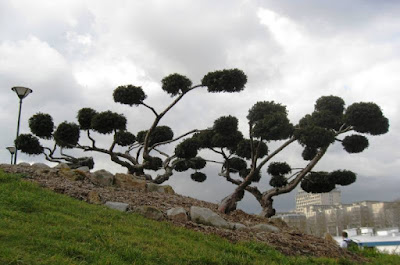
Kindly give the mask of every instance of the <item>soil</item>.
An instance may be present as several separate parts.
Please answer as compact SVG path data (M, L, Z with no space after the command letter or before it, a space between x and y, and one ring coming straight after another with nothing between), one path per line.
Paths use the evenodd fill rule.
M177 226L197 231L208 234L214 234L227 239L232 242L245 241L253 240L266 243L286 255L295 256L301 255L306 256L338 258L350 259L359 262L365 262L366 259L339 247L335 242L303 233L294 228L287 226L284 222L277 219L270 219L246 213L241 210L236 210L228 215L219 213L226 221L245 224L248 227L262 223L270 224L280 228L281 232L277 233L271 232L261 232L253 229L235 230L231 230L198 224L190 221L182 222L167 220ZM37 168L30 166L17 166L5 164L1 164L0 168L9 173L22 173L27 181L35 182L42 187L52 190L58 193L64 194L80 200L87 201L89 192L96 192L100 197L103 204L107 201L124 202L129 204L131 210L138 206L148 205L156 207L165 213L169 209L176 207L184 207L188 212L191 206L205 207L217 212L217 204L203 201L177 194L168 194L162 193L127 190L111 186L101 187L95 184L91 181L90 174L85 173L87 177L76 181L60 177L57 173L58 169L46 168Z

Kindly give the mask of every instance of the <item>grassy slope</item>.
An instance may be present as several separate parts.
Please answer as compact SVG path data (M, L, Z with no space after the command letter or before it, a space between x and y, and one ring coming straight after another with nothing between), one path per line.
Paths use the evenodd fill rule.
M167 223L152 221L133 214L122 213L99 206L92 205L39 188L36 184L21 181L19 176L5 174L0 171L0 264L352 264L345 260L321 259L302 257L286 257L266 245L252 242L233 244L223 239L175 227ZM371 254L375 264L400 264L400 258L387 255Z

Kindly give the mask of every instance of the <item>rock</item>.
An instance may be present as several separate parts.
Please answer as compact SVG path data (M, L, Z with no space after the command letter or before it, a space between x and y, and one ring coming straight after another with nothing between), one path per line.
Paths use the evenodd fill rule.
M280 232L280 229L272 225L266 224L258 224L251 227L252 229L264 231L269 232Z
M230 223L230 228L233 230L240 230L247 229L247 228L244 224L238 223Z
M65 163L60 163L54 167L52 167L56 169L69 168L69 166Z
M75 181L82 180L86 178L85 172L76 170L72 170L68 168L63 168L58 171L58 174L60 177Z
M230 226L228 222L220 216L211 210L207 208L198 207L193 205L190 209L190 216L192 221L201 224L218 227L226 228L230 228Z
M160 185L153 183L147 183L146 186L146 191L149 192L156 192L168 194L172 194L171 195L175 194L174 190L173 189L170 185Z
M95 191L90 191L87 196L87 202L91 203L92 204L100 204L102 203L100 195Z
M90 172L90 168L87 166L83 166L75 169L78 170L85 172Z
M137 213L147 218L159 221L164 219L164 215L162 211L155 207L151 206L139 206L134 209L133 212Z
M177 208L172 208L170 209L166 212L169 219L174 220L180 222L184 222L188 221L188 218L187 213L185 209L181 207L175 207Z
M133 175L127 174L126 174L119 173L115 174L114 182L115 186L125 189L132 190L141 191L145 191L146 187L146 182L147 181L134 178Z
M98 170L93 173L91 178L93 183L97 185L104 186L109 186L113 185L114 181L114 175L108 171L103 169L99 170Z
M32 166L30 164L25 162L22 162L17 164L19 166L25 166L23 167Z
M129 206L129 204L120 202L116 202L108 201L105 204L105 206L109 207L109 208L117 210L122 212L126 212Z
M36 163L32 164L32 167L44 169L46 169L51 168L49 166L43 163Z

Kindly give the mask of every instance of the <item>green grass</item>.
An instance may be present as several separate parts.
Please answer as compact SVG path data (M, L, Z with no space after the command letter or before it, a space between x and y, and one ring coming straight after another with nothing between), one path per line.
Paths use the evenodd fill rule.
M123 213L100 206L91 205L41 188L34 184L22 181L20 176L6 174L0 171L0 264L135 264L259 264L353 264L343 259L339 260L325 258L289 257L285 256L264 244L253 242L248 242L233 244L216 236L206 235L181 228L177 228L168 223L149 220L134 214ZM373 264L400 264L400 257L367 252Z

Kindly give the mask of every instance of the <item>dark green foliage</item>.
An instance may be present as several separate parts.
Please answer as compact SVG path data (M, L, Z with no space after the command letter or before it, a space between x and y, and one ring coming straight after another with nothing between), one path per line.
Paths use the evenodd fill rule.
M249 111L247 118L251 123L262 120L267 116L274 115L272 114L280 113L286 115L287 115L287 113L286 106L284 106L280 104L273 101L261 101L263 102L258 102L252 106L252 107Z
M192 138L187 138L189 139L186 139L177 145L175 149L175 155L179 158L189 159L192 158L196 157L199 148L199 144L196 140Z
M83 130L87 130L92 129L91 124L92 126L92 121L93 117L98 113L96 111L90 108L83 108L78 111L78 113L77 118L81 129Z
M127 121L125 117L121 114L115 113L110 111L107 111L96 114L92 119L92 122L91 127L96 131L102 134L109 134L117 130L125 130L126 128L126 123Z
M345 120L347 125L353 126L355 131L362 133L368 133L372 135L378 135L383 134L388 132L389 127L389 123L387 118L383 114L379 106L374 103L366 103L362 102L360 103L355 103L348 107L345 114Z
M225 161L224 166L225 168L229 168L229 172L234 173L238 173L241 171L246 169L247 168L247 164L246 161L240 158L236 157L233 157Z
M288 184L288 182L286 178L284 176L280 175L274 175L276 176L272 176L272 178L270 180L269 185L273 187L278 188L282 187Z
M301 188L305 191L309 193L324 193L332 191L335 187L335 183L332 179L329 173L325 172L311 172L305 176L301 182Z
M235 131L228 135L224 135L216 133L214 135L212 139L212 146L214 147L227 148L234 151L238 143L242 140L243 140L243 136L241 132L239 131Z
M365 136L361 135L350 135L352 136L347 136L343 139L342 144L345 150L350 153L359 153L366 149L369 145L369 141L368 140Z
M253 176L250 178L252 178L252 182L259 182L261 178L261 175L259 171L257 169L255 172L254 170ZM239 176L243 178L246 178L250 173L251 169L249 168L242 170L239 172Z
M51 139L54 128L54 125L52 117L48 114L40 113L38 113L34 115L29 119L29 126L32 133L37 136L44 139Z
M214 121L214 127L213 125L214 132L223 135L229 135L237 131L238 129L238 120L236 117L230 116L223 116Z
M80 135L80 128L78 124L72 123L64 122L59 125L54 133L54 138L57 145L64 148L71 148L77 145Z
M258 120L254 125L253 132L254 137L260 138L264 140L270 141L277 140L283 140L288 138L292 135L294 130L293 126L289 121L286 114L282 113L275 113L270 115L266 115L262 120Z
M127 85L123 86L120 86L115 89L113 93L113 97L115 102L132 106L133 105L138 105L142 103L146 98L147 97L142 88L140 87L135 86L131 85Z
M187 161L188 162L188 166L193 169L197 170L202 169L206 166L206 160L202 159L204 158L199 157L195 157Z
M213 148L212 139L215 134L215 132L214 131L210 129L211 130L205 130L198 133L194 134L192 138L196 140L199 144L199 147L202 148Z
M314 149L327 146L335 141L335 134L331 131L320 127L314 126L306 126L308 127L301 128L295 131L295 135L298 141L301 145L306 146L310 148L314 148Z
M156 171L160 169L162 166L163 162L161 158L157 157L151 157L150 159L145 162L148 162L144 164L144 168L148 170L152 170Z
M355 182L357 177L355 173L351 171L345 170L338 170L331 172L330 175L331 180L336 184L344 186L349 185Z
M197 182L204 182L207 178L207 177L204 173L200 172L196 172L192 174L191 175L191 179Z
M162 89L172 96L174 96L180 93L184 93L188 91L192 85L192 82L186 77L182 75L176 73L168 76L162 79Z
M136 139L135 135L127 131L117 131L114 136L114 140L118 145L123 146L128 146L134 143Z
M138 143L143 144L145 139L145 137L147 133L147 131L139 131L137 134L136 139Z
M177 159L179 160L175 160L173 164L174 166L174 170L178 172L183 172L188 170L189 168L189 164L188 160L182 159Z
M243 140L239 142L235 151L235 154L241 157L246 159L250 159L251 157L251 143L249 139L243 139ZM259 145L258 155L258 158L261 158L268 154L268 146L263 142L257 141L253 141L254 146L254 150L256 150Z
M239 92L243 90L247 81L247 77L244 72L238 69L226 69L219 71L211 72L204 76L201 82L203 86L207 86L209 92Z
M328 111L332 113L334 115L339 116L343 114L344 108L345 103L343 99L339 97L330 95L332 96L323 96L321 97L316 101L315 108L316 111Z
M292 170L290 166L290 165L285 162L272 162L274 163L270 163L267 170L267 173L273 176L280 176L285 175L291 172Z
M22 134L18 136L18 137L15 141L15 145L17 149L22 151L24 153L31 155L35 155L43 153L43 148L40 143L38 138L30 134Z
M304 128L310 126L314 126L314 122L311 115L309 114L306 115L302 118L301 118L299 122L299 126L300 128Z
M306 146L303 151L302 154L303 159L307 161L309 161L313 159L317 154L318 150L317 148L313 148L309 147Z
M174 134L171 128L167 126L159 126L155 127L151 135L150 134L149 145L151 146L155 144L160 143L166 141L172 140L174 135Z
M323 111L313 112L311 116L312 122L315 125L323 128L330 129L339 130L343 123L343 115L341 114L337 115L327 110L321 110Z

